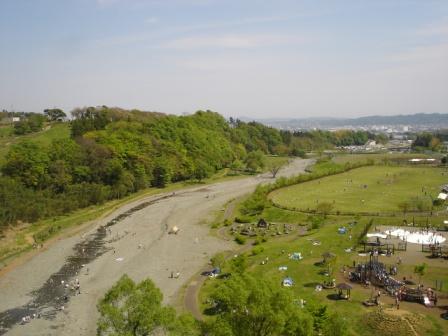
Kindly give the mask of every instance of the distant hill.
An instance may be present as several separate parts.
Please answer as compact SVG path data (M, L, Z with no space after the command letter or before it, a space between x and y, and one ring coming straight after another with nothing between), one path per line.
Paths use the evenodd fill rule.
M406 115L382 116L369 116L357 118L299 118L277 119L273 118L269 119L257 119L256 121L278 128L296 128L300 129L317 128L329 128L352 127L368 127L385 125L386 126L409 126L418 129L435 129L448 128L448 114L430 113L432 114L418 113L420 114Z

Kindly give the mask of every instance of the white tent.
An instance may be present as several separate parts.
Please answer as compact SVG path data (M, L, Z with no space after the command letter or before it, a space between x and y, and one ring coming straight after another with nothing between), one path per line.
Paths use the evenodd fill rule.
M444 193L439 193L438 198L438 199L445 200L447 199L448 195Z

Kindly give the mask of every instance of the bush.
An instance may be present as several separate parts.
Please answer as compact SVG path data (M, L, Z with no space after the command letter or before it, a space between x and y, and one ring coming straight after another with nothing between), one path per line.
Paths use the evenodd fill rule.
M310 228L313 229L318 229L322 226L324 222L324 218L321 216L315 215L313 216L309 216L308 219L310 222Z
M241 245L244 245L246 242L246 238L240 235L237 235L235 238L235 242Z
M251 252L252 256L255 256L263 252L264 251L264 247L260 246L257 246L253 248Z
M238 223L250 223L251 221L251 219L249 217L245 216L237 216L239 217L235 217L235 222Z
M433 200L433 205L435 206L439 206L443 205L444 201L441 199L437 199L439 198Z

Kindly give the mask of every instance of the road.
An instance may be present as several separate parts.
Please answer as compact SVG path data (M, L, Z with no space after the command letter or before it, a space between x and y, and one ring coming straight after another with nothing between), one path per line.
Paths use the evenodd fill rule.
M251 192L258 184L272 181L268 174L185 189L174 193L154 196L128 204L93 225L83 234L60 240L24 264L19 266L0 278L0 335L94 335L98 316L96 304L108 289L125 273L137 281L150 277L164 294L164 303L175 303L180 290L208 261L215 253L231 249L233 243L209 235L209 228L205 223L230 200ZM300 173L313 161L308 159L296 159L279 172L277 176L288 176ZM76 278L80 280L81 294L77 295L63 286ZM41 318L32 319L29 323L22 324L18 323L25 314L41 314ZM176 236L167 232L175 225L181 230ZM172 272L181 274L178 279L169 278Z

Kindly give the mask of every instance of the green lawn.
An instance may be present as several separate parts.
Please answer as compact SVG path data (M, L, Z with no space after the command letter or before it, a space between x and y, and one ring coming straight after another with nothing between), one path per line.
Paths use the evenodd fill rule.
M363 153L361 154L342 154L336 155L332 160L337 163L342 164L349 162L364 162L368 160L372 160L376 163L381 163L385 161L398 160L402 160L406 161L413 158L426 158L435 157L439 154L431 155L429 156L425 154L415 153L395 153L391 154L387 153Z
M401 212L400 203L407 202L418 210L417 206L421 206L420 210L428 210L431 205L431 199L437 197L441 185L448 182L448 170L440 168L424 168L377 166L373 166L355 169L348 172L280 189L271 193L270 197L275 204L289 208L305 211L312 211L321 203L327 202L333 205L332 212L340 211L353 213L360 212L374 213Z

